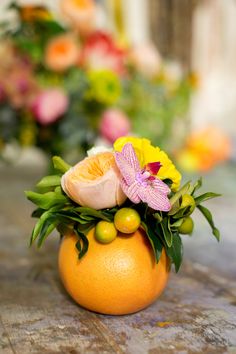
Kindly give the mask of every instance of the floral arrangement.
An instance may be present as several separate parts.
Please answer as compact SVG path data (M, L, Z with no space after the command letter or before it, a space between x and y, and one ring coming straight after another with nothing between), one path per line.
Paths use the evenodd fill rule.
M183 250L180 234L191 234L194 227L191 215L197 207L210 224L214 236L219 240L220 236L219 230L215 227L211 212L201 203L220 195L215 193L209 193L197 194L202 184L201 179L194 183L188 182L181 187L181 175L165 152L158 147L153 147L148 139L133 137L120 137L114 144L113 149L108 150L103 147L95 148L88 151L88 156L73 167L69 165L57 156L53 158L55 173L42 179L37 185L38 192L27 191L25 196L38 207L33 213L33 217L39 218L33 230L30 243L37 241L39 248L49 234L56 228L62 236L70 232L77 236L76 246L79 259L83 258L85 254L90 252L87 235L90 229L95 228L95 239L102 244L108 244L112 242L118 237L124 237L128 234L133 238L137 229L143 229L147 239L150 243L157 263L159 262L163 250L165 250L170 262L174 264L177 273L181 265Z
M51 155L58 154L73 161L72 156L83 156L86 150L91 147L98 137L110 145L119 137L132 132L138 135L143 134L171 150L173 143L172 134L177 119L180 127L188 107L189 98L194 85L193 76L185 75L177 64L165 62L153 45L147 44L141 46L120 45L115 37L107 30L98 29L96 18L100 10L95 1L89 0L84 1L60 0L60 13L57 17L50 9L38 6L27 6L12 4L11 9L15 11L18 25L11 29L6 22L1 25L3 34L0 41L0 52L5 59L0 65L0 146L2 150L8 142L16 141L21 146L36 145ZM175 134L175 141L179 140Z

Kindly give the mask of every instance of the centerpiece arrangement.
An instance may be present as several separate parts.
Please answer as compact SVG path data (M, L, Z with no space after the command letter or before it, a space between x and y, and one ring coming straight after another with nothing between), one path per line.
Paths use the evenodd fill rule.
M197 194L203 182L199 180L193 184L189 182L180 187L181 175L165 152L153 146L148 139L133 137L122 137L115 141L113 149L108 150L103 147L92 148L87 157L72 167L57 156L53 157L55 173L42 179L37 185L37 192L27 191L25 196L38 207L31 216L39 218L33 230L30 243L36 242L39 248L53 230L57 229L61 236L61 240L58 260L60 277L67 291L77 303L90 310L106 314L127 314L141 310L153 302L161 293L166 285L172 263L177 273L181 265L183 253L181 234L192 234L194 224L191 215L197 207L210 224L214 236L219 240L220 236L219 230L215 227L211 212L201 203L220 195L215 193Z

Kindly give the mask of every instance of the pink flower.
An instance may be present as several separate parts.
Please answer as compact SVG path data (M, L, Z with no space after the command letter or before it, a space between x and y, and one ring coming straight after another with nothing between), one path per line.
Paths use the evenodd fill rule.
M33 71L33 67L29 61L26 57L22 55L12 48L2 47L0 45L0 55L4 56L5 60L1 62L0 67L0 87L1 85L0 94L0 100L5 99L10 103L10 105L17 109L26 108L26 109L31 106L32 101L39 91L39 87Z
M111 36L101 31L96 31L89 37L85 43L81 57L81 64L85 66L88 69L98 70L103 69L111 70L115 72L119 75L123 75L125 71L124 64L124 51L117 47L114 42Z
M112 143L117 139L122 136L126 135L130 132L131 128L131 124L129 118L121 111L117 109L108 109L110 110L105 111L102 117L100 124L100 132L102 137L111 143Z
M153 170L157 171L161 166L159 162L148 164L148 168L141 169L139 162L133 147L131 143L128 143L123 146L122 152L115 152L116 162L122 176L121 187L126 195L132 202L137 204L141 201L148 204L148 206L156 210L164 211L168 211L172 208L169 200L167 196L170 191L169 187L162 181L150 173Z
M47 125L52 123L55 121L66 112L68 105L68 98L62 90L55 88L51 88L40 93L35 99L32 106L32 110L38 122L43 125Z

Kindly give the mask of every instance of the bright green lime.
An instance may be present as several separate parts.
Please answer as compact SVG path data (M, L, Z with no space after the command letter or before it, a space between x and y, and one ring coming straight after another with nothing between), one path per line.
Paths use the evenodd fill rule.
M181 234L191 234L193 232L194 224L194 223L191 217L189 216L187 217L186 217L181 225L178 230Z
M115 239L117 235L117 231L114 225L114 223L105 221L101 221L96 225L95 232L95 236L96 240L102 243L107 244L111 242Z

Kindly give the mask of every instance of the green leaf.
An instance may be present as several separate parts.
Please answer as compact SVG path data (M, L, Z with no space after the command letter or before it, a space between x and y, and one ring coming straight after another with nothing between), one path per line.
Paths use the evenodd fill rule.
M55 220L55 217L51 215L50 215L46 220L43 225L40 231L40 233L38 237L37 244L37 245L39 249L45 240L52 232L57 226L60 222L59 220Z
M178 199L172 206L171 210L168 212L168 215L172 216L173 215L177 213L180 208L180 199Z
M77 230L84 234L87 234L92 228L96 226L96 222L89 222L91 223L82 224L78 224L77 226Z
M196 197L195 200L196 205L198 205L203 202L207 200L221 196L221 194L219 194L211 192L206 192L208 193L205 193L201 195Z
M65 162L62 158L58 156L54 156L52 159L53 165L55 169L59 171L63 174L68 171L71 167L70 165Z
M61 182L61 177L57 175L51 175L49 176L43 177L37 184L36 186L39 188L43 188L52 187L60 186Z
M111 216L109 216L104 210L104 213L101 209L100 211L92 209L93 208L83 207L78 207L74 209L74 210L80 213L85 216L93 216L93 217L107 221L111 221Z
M180 198L181 197L188 192L191 187L191 186L190 182L188 182L179 190L170 198L170 202L172 206L177 202ZM171 215L170 211L169 214Z
M79 239L76 243L76 247L79 252L79 255L81 253L82 249L81 244L81 240Z
M52 207L50 210L46 211L45 211L41 214L40 218L37 222L32 232L30 241L30 245L32 245L32 244L38 236L41 231L42 228L45 222L49 217L53 215L55 218L55 214L53 214L57 209L59 207L55 206L57 207Z
M49 211L44 211L44 213L43 213L33 229L30 241L30 245L32 245L32 244L38 236L46 219L47 219L48 215L50 215Z
M63 236L64 235L73 233L74 224L73 226L73 224L69 224L65 222L61 222L61 220L58 220L58 225L56 226L57 230L59 233L59 234Z
M85 234L76 229L74 229L75 232L79 239L79 240L76 244L76 248L78 249L79 253L79 259L80 259L85 255L88 250L89 244L88 240ZM82 242L82 247L81 245Z
M67 201L68 203L68 199L66 196L57 194L58 193L53 192L49 192L42 194L30 191L25 191L26 197L32 202L41 208L47 210L56 205L64 205Z
M197 182L193 185L193 189L191 193L193 195L196 191L202 187L202 177L198 179Z
M33 229L32 232L30 240L30 247L32 244L38 236L39 233L43 225L44 221L45 220L39 219Z
M171 224L171 228L177 228L181 226L184 220L184 218L181 218L179 219L173 223Z
M66 219L74 221L81 224L84 224L89 223L87 222L91 220L83 220L85 219L81 218L81 215L77 213L72 210L61 210L63 211L58 211L56 214L58 218L63 219L63 218Z
M154 213L153 216L157 221L159 224L163 219L162 214L161 216L158 212L156 213Z
M142 221L141 224L145 231L151 244L154 254L157 263L158 263L161 256L161 254L163 246L158 236L154 230L150 226L150 222L148 225Z
M41 216L45 211L45 210L41 208L38 208L36 209L32 212L31 217L38 218L42 217Z
M174 219L178 219L184 217L185 215L185 217L189 215L191 211L191 206L190 205L183 208L180 209L177 213L172 216Z
M81 219L87 222L92 221L96 219L98 219L93 216L86 215L82 214L79 215L80 219Z
M54 191L56 194L60 194L64 195L63 192L62 188L60 187L62 186L57 186L54 190Z
M171 247L172 243L173 236L171 231L170 229L169 222L168 218L164 218L162 222L161 224L160 222L160 226L166 243L168 247Z
M212 229L212 233L216 238L218 242L220 239L220 232L215 226L211 212L205 207L201 205L198 205L197 207L201 212L208 222Z
M178 233L176 232L174 233L173 234L173 238L171 247L166 249L168 255L175 267L176 274L178 272L182 262L183 254L183 248L182 241Z

